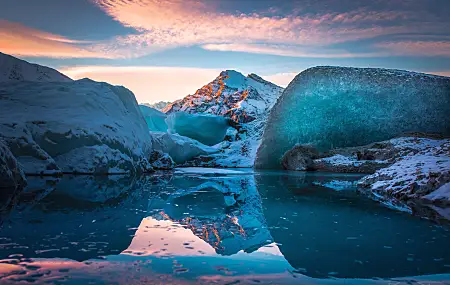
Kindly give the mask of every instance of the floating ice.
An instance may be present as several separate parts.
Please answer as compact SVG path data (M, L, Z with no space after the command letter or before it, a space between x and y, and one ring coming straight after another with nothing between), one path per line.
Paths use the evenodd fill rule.
M170 133L177 134L194 139L206 145L212 146L221 142L225 137L227 131L230 126L229 123L229 119L220 116L201 114L190 114L183 112L177 112L169 115L166 120Z
M199 155L203 155L215 153L219 151L218 149L208 146L204 145L198 141L185 137L174 134L172 134L161 132L151 132L152 140L152 145L155 150L160 151L164 153L168 153L174 161L179 164L183 163Z

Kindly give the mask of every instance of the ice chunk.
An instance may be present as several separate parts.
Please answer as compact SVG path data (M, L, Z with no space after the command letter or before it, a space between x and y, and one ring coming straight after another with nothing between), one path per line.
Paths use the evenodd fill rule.
M26 185L26 179L22 170L19 164L7 146L0 140L0 189L7 188L14 188Z
M172 134L161 132L151 132L152 140L152 145L155 150L160 151L164 153L168 153L175 162L179 164L183 163L199 155L211 154L219 151L218 149L208 146L204 145L198 141L185 137L174 134Z
M230 126L229 119L219 116L204 114L190 114L183 112L177 112L169 115L166 120L170 133L188 137L198 141L206 145L212 146L221 142L225 137L227 130Z
M148 127L150 131L161 132L167 132L168 128L167 124L166 124L165 120L167 116L162 112L153 108L144 105L140 105L139 107L144 117Z
M0 136L6 143L23 168L26 174L55 174L59 172L82 173L128 173L145 171L151 167L147 160L151 150L151 139L147 126L132 92L125 88L85 79L71 82L28 82L6 83L0 83Z
M69 82L73 80L54 69L36 64L33 64L28 62L0 52L0 82L18 82L22 81L39 82Z
M334 148L365 145L372 142L385 140L407 132L439 133L450 136L450 78L395 70L363 68L315 67L302 72L293 80L272 109L257 156L255 166L259 168L279 168L282 155L296 144L315 144L321 152Z

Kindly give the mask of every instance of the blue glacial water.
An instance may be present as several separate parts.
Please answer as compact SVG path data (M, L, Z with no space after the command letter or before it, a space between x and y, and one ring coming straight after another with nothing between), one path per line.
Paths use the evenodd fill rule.
M66 176L60 179L30 178L28 188L22 193L2 197L0 239L0 284L450 284L450 227L387 208L357 192L353 183L361 176L313 173L233 171L226 173L206 173L199 168L187 172L166 172L135 178L116 176L110 177Z

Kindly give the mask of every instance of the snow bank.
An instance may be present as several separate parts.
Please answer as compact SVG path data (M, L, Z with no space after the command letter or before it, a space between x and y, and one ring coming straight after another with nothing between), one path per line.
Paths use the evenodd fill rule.
M395 199L405 201L413 199L422 199L438 203L443 202L448 202L450 199L450 191L448 191L448 184L450 181L450 139L444 139L442 140L434 140L434 142L428 144L418 142L416 150L421 149L417 152L410 152L396 159L396 162L390 166L379 170L375 173L365 177L358 182L358 186L381 196ZM407 144L399 144L405 146ZM431 140L426 141L431 142Z
M18 82L22 81L41 82L69 82L73 80L61 73L54 69L36 64L32 64L9 55L0 52L0 82Z
M132 92L125 88L84 79L71 82L61 82L33 83L29 82L7 83L0 84L0 135L5 141L27 174L88 173L128 173L141 172L151 168L147 160L151 150L151 139L147 126Z

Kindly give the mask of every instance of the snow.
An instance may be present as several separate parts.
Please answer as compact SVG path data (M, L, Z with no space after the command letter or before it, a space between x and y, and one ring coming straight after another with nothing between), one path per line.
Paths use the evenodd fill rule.
M246 77L240 73L232 70L222 71L216 79L199 89L195 94L187 96L168 105L163 111L167 113L182 111L189 113L207 113L216 115L229 117L240 123L247 123L264 114L272 107L277 99L284 89L274 84L264 80L257 75L251 74Z
M125 88L84 79L71 82L20 82L0 84L1 103L0 108L0 134L23 167L26 174L55 174L59 172L77 172L126 173L138 171L144 171L151 168L146 160L151 150L151 139L148 129L132 92Z
M166 122L165 122L167 115L153 108L144 105L140 105L139 107L143 116L144 116L146 122L149 130L151 131L162 132L166 132L168 131L168 127Z
M4 54L0 52L0 82L18 82L22 81L43 82L68 82L73 81L68 77L51 68L35 64L32 64L14 57Z
M257 155L256 168L281 168L280 158L296 144L313 144L322 152L337 148L359 146L388 139L410 132L435 133L450 136L450 92L450 78L391 70L367 68L327 67L315 67L303 71L291 82L272 110L265 129L263 139Z
M439 188L433 192L423 197L424 199L432 201L445 201L450 202L450 182L443 185Z
M213 154L219 151L218 149L213 147L207 146L195 140L185 137L174 134L172 134L161 132L151 132L153 149L169 154L172 159L178 164L183 163L199 155Z
M228 119L221 116L217 116L208 114L191 114L183 112L177 112L169 115L166 120L169 129L169 133L174 134L178 134L198 141L206 145L212 146L223 141L229 127L230 127Z
M449 191L445 183L450 181L450 139L443 139L441 140L427 141L428 148L423 148L426 144L417 143L417 147L422 150L416 153L408 153L398 158L397 161L390 166L379 170L373 174L365 177L357 184L362 187L368 188L373 192L386 196L390 196L399 197L404 196L416 198L423 198L434 201L444 199L448 199ZM406 146L403 143L399 145ZM444 185L439 188L440 184Z
M160 102L152 103L144 103L141 105L146 106L157 110L161 110L160 111L164 109L169 103L170 105L170 102L162 101L158 101Z

